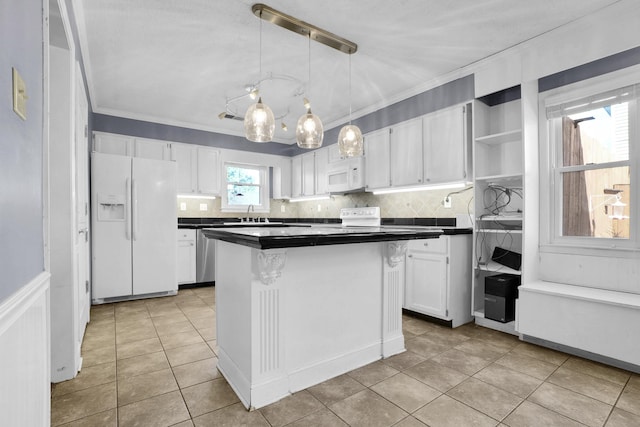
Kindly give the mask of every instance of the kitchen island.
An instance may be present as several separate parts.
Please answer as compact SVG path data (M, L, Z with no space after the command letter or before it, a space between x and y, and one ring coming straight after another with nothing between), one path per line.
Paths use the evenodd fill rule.
M375 361L404 351L404 338L402 332L402 306L404 263L407 240L437 238L443 231L374 227L345 228L335 227L312 228L306 227L239 227L206 229L202 232L209 238L216 239L216 299L218 367L247 409L259 408L293 393Z

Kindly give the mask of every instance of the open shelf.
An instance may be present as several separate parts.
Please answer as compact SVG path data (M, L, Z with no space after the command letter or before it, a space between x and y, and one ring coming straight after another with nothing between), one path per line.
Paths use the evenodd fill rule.
M518 173L519 174L504 174L496 175L480 176L476 176L476 181L498 181L503 182L518 181L522 181L522 174Z
M499 273L506 273L516 275L521 275L521 271L513 269L493 261L489 261L485 264L481 264L476 266L477 269L483 271Z
M484 310L478 310L473 313L475 318L475 322L477 325L489 328L513 335L519 335L515 329L515 320L507 323L503 323L489 319L485 318Z
M516 129L514 130L506 131L498 133L481 136L475 138L476 142L485 144L490 145L500 144L512 142L519 142L521 138L522 129Z
M522 221L523 219L524 218L520 215L515 215L511 216L507 215L484 215L486 216L478 217L477 216L476 221L517 221Z
M480 233L487 233L506 234L510 233L513 234L522 234L522 229L494 229L482 228L478 228L476 231Z

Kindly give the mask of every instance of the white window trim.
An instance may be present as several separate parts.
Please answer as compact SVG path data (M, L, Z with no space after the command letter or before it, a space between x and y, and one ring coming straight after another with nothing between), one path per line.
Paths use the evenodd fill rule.
M221 192L221 212L232 213L247 213L248 206L244 205L229 205L227 195L227 167L229 166L256 169L260 171L261 192L260 193L260 204L254 205L249 215L253 213L270 213L270 200L269 196L270 192L270 187L268 171L269 169L267 166L234 162L225 162L223 165L223 180Z
M559 183L559 174L554 167L555 153L552 153L552 136L553 126L549 125L546 112L548 107L570 102L619 88L640 83L640 65L551 90L540 94L539 103L540 181L540 251L551 253L571 253L585 255L628 257L624 254L640 252L640 214L638 209L640 205L640 174L639 167L640 149L638 142L640 138L640 100L636 102L636 110L629 113L635 115L635 119L630 121L629 131L631 135L628 164L631 169L631 218L629 239L625 239L560 236L558 221L561 193L558 189Z

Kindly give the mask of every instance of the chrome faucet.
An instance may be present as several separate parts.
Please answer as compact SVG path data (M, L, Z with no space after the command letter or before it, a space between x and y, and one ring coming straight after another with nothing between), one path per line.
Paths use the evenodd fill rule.
M247 210L247 214L246 221L249 222L250 222L249 214L250 210L251 212L255 212L254 206L253 204L249 204Z

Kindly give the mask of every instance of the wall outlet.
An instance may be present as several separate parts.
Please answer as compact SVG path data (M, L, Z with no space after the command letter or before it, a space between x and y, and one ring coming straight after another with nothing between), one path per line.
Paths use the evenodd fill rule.
M286 212L286 208L284 204L282 205L281 205L280 209L281 213L285 213Z
M208 205L205 203L200 203L199 206L199 210L202 211L207 211L208 209Z
M320 204L317 205L317 210L318 212L322 212L322 205Z
M448 196L443 199L443 204L444 208L451 208L451 198L452 197Z
M180 209L181 211L185 211L187 210L187 206L185 202L181 202L180 205Z

